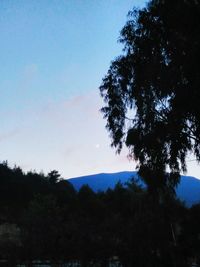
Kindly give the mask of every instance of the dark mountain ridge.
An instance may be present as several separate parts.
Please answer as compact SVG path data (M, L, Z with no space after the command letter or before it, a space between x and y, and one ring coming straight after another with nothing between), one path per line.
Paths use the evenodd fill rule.
M104 191L109 188L113 189L116 184L116 183L120 181L123 184L133 177L138 178L137 172L123 171L125 172L111 173L103 173L73 178L68 179L69 182L74 186L76 190L80 190L81 186L86 184L90 186L95 192L100 191ZM194 177L188 176L181 176L181 181L176 190L177 195L181 200L185 202L187 206L191 206L192 205L200 202L200 180Z

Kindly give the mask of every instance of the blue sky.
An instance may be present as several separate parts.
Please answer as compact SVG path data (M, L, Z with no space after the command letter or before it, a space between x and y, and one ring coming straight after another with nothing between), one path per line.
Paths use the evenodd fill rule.
M144 6L145 1L141 0L47 0L40 1L28 0L11 1L7 0L1 0L0 6L0 29L1 33L0 52L1 63L0 68L0 93L1 97L0 114L0 160L7 160L11 164L18 164L26 171L30 169L47 172L55 168L65 177L70 177L101 172L110 172L134 169L135 164L127 159L127 150L123 151L121 155L116 155L114 150L110 148L110 142L108 134L105 129L105 124L99 111L102 105L98 90L101 80L106 73L111 61L120 54L122 46L117 42L120 30L126 21L128 11L134 6L140 7ZM199 169L192 161L189 165L189 175L200 176Z

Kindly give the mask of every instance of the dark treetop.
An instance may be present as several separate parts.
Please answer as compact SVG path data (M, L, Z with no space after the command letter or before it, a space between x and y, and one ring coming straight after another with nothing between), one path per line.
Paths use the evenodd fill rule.
M200 75L199 71L200 53L200 1L190 0L165 1L158 0L149 2L146 8L139 10L134 10L129 13L129 20L121 31L120 42L124 44L123 54L113 61L100 87L101 95L106 103L102 109L112 141L112 145L120 152L124 142L130 148L130 156L138 161L139 172L150 188L166 186L174 187L179 181L179 171L186 171L186 157L188 153L192 152L198 162L200 158L200 107L199 103L200 95Z

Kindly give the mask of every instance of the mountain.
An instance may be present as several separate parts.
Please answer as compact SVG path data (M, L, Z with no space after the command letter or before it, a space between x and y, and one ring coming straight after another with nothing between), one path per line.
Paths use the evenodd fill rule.
M109 188L114 188L114 187L118 181L122 181L120 182L124 183L134 176L135 178L137 174L136 172L119 172L117 173L103 173L85 176L68 179L69 182L72 183L75 188L75 189L79 190L80 189L82 185L87 184L95 191L102 190L100 191L104 191Z
M90 186L93 190L97 192L99 190L104 191L108 189L109 188L114 188L115 184L119 181L123 183L127 182L131 177L138 177L136 172L120 172L116 173L103 173L85 176L73 178L68 179L69 182L72 183L76 190L80 189L82 185L86 184ZM188 176L181 176L181 181L176 190L177 194L177 196L189 206L190 206L196 203L200 202L200 180L194 177Z

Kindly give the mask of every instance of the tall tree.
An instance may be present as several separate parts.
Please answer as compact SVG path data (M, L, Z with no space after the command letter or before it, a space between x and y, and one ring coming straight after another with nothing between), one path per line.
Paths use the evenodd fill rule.
M107 120L107 127L112 139L112 145L120 152L124 143L130 148L130 156L138 161L139 173L152 188L167 186L173 188L179 181L179 171L186 171L186 158L189 153L193 153L197 161L200 162L200 75L199 71L200 53L200 0L179 0L175 1L159 0L151 0L144 9L129 11L129 19L121 32L120 41L124 46L123 53L113 61L100 87L101 94L106 104L102 109L104 116Z

